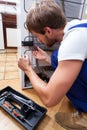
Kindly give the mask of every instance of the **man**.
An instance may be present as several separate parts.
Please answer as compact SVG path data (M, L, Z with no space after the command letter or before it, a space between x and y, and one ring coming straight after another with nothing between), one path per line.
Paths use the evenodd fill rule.
M58 64L55 70L48 83L47 83L40 79L36 73L35 73L27 56L21 56L19 59L18 64L19 68L23 70L29 78L31 82L33 87L44 104L48 107L54 106L54 105L58 104L65 95L69 98L74 107L78 112L78 114L73 114L75 115L64 113L57 113L55 116L57 122L62 126L67 129L71 129L86 130L87 128L87 119L86 115L87 109L87 62L87 27L87 20L81 20L83 21L76 20L66 23L66 19L62 11L56 2L48 1L43 1L34 5L29 11L27 16L26 23L28 29L33 35L37 37L38 41L47 46L50 47L57 42L61 45L60 46L58 52L58 56L55 58L58 60ZM51 64L53 60L45 52L38 47L37 51L33 52L34 56L38 59L43 60ZM86 123L82 122L83 119Z

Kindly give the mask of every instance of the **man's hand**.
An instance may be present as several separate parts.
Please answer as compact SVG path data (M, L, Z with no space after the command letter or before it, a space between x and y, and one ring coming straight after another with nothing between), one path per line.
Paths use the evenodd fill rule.
M47 51L44 51L38 47L33 51L33 55L36 59L41 60L42 60L50 64L51 63L50 56L45 52Z
M29 70L29 66L30 68L31 66L29 59L27 55L22 55L18 60L18 67L24 71L24 72Z

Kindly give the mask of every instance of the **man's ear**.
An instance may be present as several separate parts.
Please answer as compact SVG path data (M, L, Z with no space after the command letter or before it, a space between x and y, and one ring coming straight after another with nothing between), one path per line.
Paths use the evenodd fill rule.
M51 28L49 27L45 27L44 31L45 29L45 34L49 36L52 36L53 34L53 32Z

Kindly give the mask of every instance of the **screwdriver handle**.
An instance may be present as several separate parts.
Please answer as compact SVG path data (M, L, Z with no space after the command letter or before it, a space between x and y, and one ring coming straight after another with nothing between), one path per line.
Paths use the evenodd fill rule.
M24 120L24 116L20 114L18 110L17 109L13 109L13 111L12 111L15 116L22 120Z
M4 108L5 107L10 111L12 111L14 107L7 101L4 101L3 104Z
M18 111L20 110L14 109L14 108L9 102L5 101L4 100L3 106L13 113L16 117L23 121L25 121L30 127L34 126L29 122L25 119L25 117Z
M13 114L17 117L23 121L24 120L31 128L33 126L30 122L25 119L23 115L21 115L17 109L13 109Z

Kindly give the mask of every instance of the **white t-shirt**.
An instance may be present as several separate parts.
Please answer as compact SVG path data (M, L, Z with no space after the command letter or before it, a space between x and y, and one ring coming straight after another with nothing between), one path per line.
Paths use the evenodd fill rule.
M67 60L73 60L71 59L76 60L80 60L84 61L87 57L87 28L84 27L83 29L83 27L73 28L70 30L69 29L70 27L83 23L87 23L87 20L74 20L68 23L67 24L64 30L64 34L65 32L63 39L59 48L58 57L58 61Z

